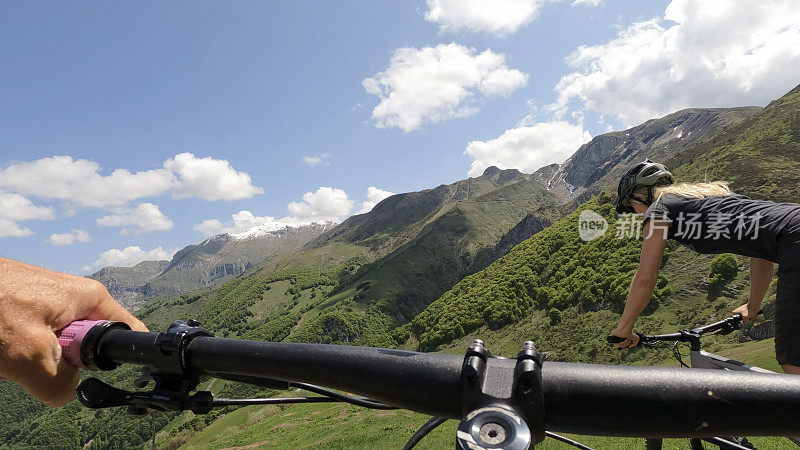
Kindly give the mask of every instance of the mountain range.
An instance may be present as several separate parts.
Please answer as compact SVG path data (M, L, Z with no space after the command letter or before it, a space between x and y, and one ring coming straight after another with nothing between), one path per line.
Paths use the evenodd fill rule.
M326 222L285 228L274 231L254 230L249 233L215 235L199 243L190 245L177 252L170 261L144 261L132 267L107 267L89 276L105 285L111 294L127 308L136 309L143 304L148 297L177 295L221 283L242 274L247 270L297 249L315 237L333 228L333 223Z
M368 213L351 216L342 223L290 228L245 239L223 234L189 246L178 252L160 273L153 275L154 268L164 265L145 262L134 268L105 268L89 277L102 281L113 295L127 306L135 308L141 305L146 297L175 295L226 281L253 267L267 263L266 272L281 266L304 266L310 261L319 266L334 266L354 256L366 265L351 280L351 286L366 281L381 287L368 297L403 295L413 300L409 311L413 314L463 277L483 268L566 212L558 206L609 185L630 165L647 157L658 160L665 160L680 154L686 149L706 141L761 111L760 106L722 109L686 109L626 130L599 135L581 147L563 164L546 166L532 174L490 167L480 176L425 190L394 195L379 203ZM303 250L282 261L277 257L299 247ZM420 266L415 261L431 261L431 266ZM442 255L440 248L450 249L450 255Z

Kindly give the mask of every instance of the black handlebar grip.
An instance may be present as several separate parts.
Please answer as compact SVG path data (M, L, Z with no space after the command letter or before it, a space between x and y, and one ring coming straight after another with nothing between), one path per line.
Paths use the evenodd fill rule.
M606 338L608 343L613 344L621 343L627 339L614 335L610 335ZM634 332L639 338L639 342L634 346L630 348L637 347L647 340L646 336L643 334L638 332Z

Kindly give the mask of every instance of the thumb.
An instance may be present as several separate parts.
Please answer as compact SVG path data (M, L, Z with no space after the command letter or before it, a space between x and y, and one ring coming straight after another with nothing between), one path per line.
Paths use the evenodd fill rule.
M124 322L130 326L133 331L148 331L147 327L138 319L131 314L128 310L114 300L108 293L85 318L89 320L107 320Z

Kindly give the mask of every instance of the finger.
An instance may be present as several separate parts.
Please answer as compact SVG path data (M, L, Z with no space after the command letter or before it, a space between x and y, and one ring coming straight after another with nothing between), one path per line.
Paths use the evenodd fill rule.
M15 350L9 354L10 362L15 368L13 381L19 382L31 396L50 406L62 406L74 398L76 389L80 380L80 373L78 369L68 364L61 356L61 350L56 337L48 328L39 328L27 330L24 336L19 336L29 345L17 345Z
M127 324L135 331L148 331L147 327L138 319L112 298L110 294L106 294L97 305L85 318L89 320L106 320L123 322Z

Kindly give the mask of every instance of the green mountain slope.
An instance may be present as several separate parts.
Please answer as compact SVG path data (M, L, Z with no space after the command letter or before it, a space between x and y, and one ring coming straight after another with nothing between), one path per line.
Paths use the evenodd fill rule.
M475 198L504 186L534 178L515 170L500 170L492 166L480 176L426 190L394 195L378 203L369 213L352 216L330 231L311 241L305 248L309 249L318 248L332 242L358 243L370 247L377 246L394 248L413 236L414 232L419 231L419 227L404 230L408 227L435 215L444 206L452 203Z
M602 203L590 202L518 246L483 271L465 278L413 319L406 329L419 343L419 350L429 351L463 336L486 324L494 330L522 319L532 309L547 311L556 318L563 310L578 305L586 311L600 308L618 310L624 302L629 284L638 262L638 241L631 239L617 239L613 231L614 218L612 205L608 202ZM611 231L601 238L585 243L578 237L578 220L580 212L591 210L601 214L612 224ZM668 291L665 279L660 279L655 297L656 302Z
M447 205L411 240L387 255L361 267L352 275L341 280L330 297L330 306L323 305L316 317L306 321L297 331L291 340L317 342L351 342L361 345L392 345L387 339L389 330L410 320L438 296L466 275L481 269L492 260L488 255L495 250L494 246L504 234L528 214L540 216L548 222L560 214L558 206L560 200L548 191L537 181L520 181L476 198Z
M761 112L710 141L700 145L668 162L679 179L699 181L708 180L728 180L735 190L752 197L777 201L800 202L800 128L800 85L779 99L772 102Z

